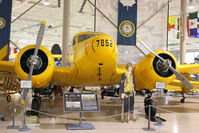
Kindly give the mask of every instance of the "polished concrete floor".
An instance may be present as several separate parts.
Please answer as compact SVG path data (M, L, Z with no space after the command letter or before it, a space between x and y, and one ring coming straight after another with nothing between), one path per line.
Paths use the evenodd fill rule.
M44 112L55 115L56 116L52 116L40 115L39 123L30 122L28 117L28 126L32 129L26 132L35 133L49 133L54 132L58 133L71 132L86 132L94 132L99 133L103 132L108 133L108 132L121 133L140 132L174 133L199 133L199 95L186 95L187 98L186 103L183 104L179 102L182 96L174 93L170 93L170 94L163 97L160 96L160 94L154 94L153 98L156 102L158 108L162 109L158 111L161 118L167 119L163 126L155 126L156 122L151 122L151 128L155 129L155 131L146 131L142 129L147 127L148 122L145 118L143 103L144 97L140 96L136 96L135 111L137 118L137 122L122 123L120 122L121 118L121 103L119 99L115 98L106 97L102 101L100 98L100 107L101 111L96 113L83 113L83 122L87 122L91 123L95 126L96 130L84 130L78 131L66 130L66 123L78 123L78 113L64 113L63 108L63 100L61 96L57 96L54 101L42 100L42 104L41 111ZM0 99L0 113L5 114L5 121L0 121L0 133L16 133L21 131L14 129L7 129L7 125L8 126L12 124L12 117L11 113L12 111L11 104L6 102L6 98L2 97ZM23 118L22 112L22 108L20 106L16 106L16 124L21 126ZM14 101L18 102L19 98L15 97Z

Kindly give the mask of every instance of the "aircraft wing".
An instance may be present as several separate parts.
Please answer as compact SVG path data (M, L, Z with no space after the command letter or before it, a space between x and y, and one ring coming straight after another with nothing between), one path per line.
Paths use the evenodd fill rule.
M174 80L167 85L166 86L167 91L168 90L172 90L181 92L182 91L189 92L190 90L188 88L184 88L184 90L182 90L182 86L183 86L181 82L178 80ZM191 91L197 91L199 90L199 81L190 81L191 83L194 87Z
M183 65L180 65L178 69L179 72L182 73L196 74L199 74L199 64L187 64Z
M72 83L70 82L74 82L70 80L74 78L71 77L75 77L78 73L78 72L75 66L72 67L55 67L53 72L53 76L51 82L51 83L56 84L62 86L66 86L70 84Z
M53 54L53 57L56 58L62 58L62 55L60 54ZM17 54L11 54L10 57L12 58L16 58Z
M178 71L184 75L184 76L190 80L191 80L190 74L199 74L199 64L183 64L185 65L180 65L178 69ZM188 92L190 91L187 87L186 89L179 80L176 79L174 80L167 85L166 84L166 89L168 90L172 90L182 92ZM190 81L190 82L194 87L191 91L198 91L199 89L199 81Z
M15 74L14 62L4 61L0 61L0 72L7 72Z
M72 67L54 67L54 69L50 71L52 71L52 73L49 71L44 75L42 77L38 77L42 74L33 76L33 81L36 82L40 82L41 85L37 86L32 85L37 88L39 88L48 84L49 83L54 83L60 85L65 85L69 84L72 77L76 76L77 72L75 65L72 65ZM14 70L17 70L15 64L15 62L5 61L0 61L0 75L3 77L8 75L2 73L9 73L11 77L12 76L15 76L19 74ZM27 78L27 73L25 77L24 74L23 72L23 77ZM41 83L44 79L45 85ZM47 78L48 80L45 79Z

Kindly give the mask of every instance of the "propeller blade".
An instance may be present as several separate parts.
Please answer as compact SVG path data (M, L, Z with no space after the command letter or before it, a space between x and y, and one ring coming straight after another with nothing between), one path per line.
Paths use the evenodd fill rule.
M41 24L37 37L35 51L34 49L34 53L31 57L30 63L30 67L29 74L27 80L31 80L32 78L32 77L34 66L36 63L37 56L39 48L41 45L41 43L43 39L45 28L46 23L44 20ZM23 92L22 96L22 100L21 103L23 104L25 99L26 99L29 89L24 89Z
M189 81L187 78L177 71L170 65L169 68L176 76L182 83L184 85L188 88L191 89L195 88L194 87Z
M190 89L193 89L194 87L189 81L189 80L180 73L174 69L171 65L170 63L169 68L176 76L182 83L183 85ZM157 57L163 62L167 61L164 59L152 50L138 37L137 36L137 40L147 49Z
M41 43L43 39L45 29L45 25L46 23L44 20L41 24L37 37L35 51L34 49L34 53L31 58L30 69L29 74L27 80L31 80L32 78L33 69L36 62L36 60L39 48L41 45Z

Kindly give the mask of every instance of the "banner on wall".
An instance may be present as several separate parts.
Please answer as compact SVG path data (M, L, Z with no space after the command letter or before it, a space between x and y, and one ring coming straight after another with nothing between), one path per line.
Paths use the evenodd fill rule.
M168 27L168 31L170 31L170 30L175 28L176 18L176 16L169 16Z
M117 43L123 45L136 45L136 35L137 17L137 0L120 0L118 3L118 26Z
M10 32L10 26L11 18L12 4L12 0L0 0L0 60L8 60L9 48Z

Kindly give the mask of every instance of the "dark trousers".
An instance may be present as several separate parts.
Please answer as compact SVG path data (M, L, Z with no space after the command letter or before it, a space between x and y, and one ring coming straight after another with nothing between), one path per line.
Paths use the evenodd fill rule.
M134 96L129 96L128 98L124 98L123 107L124 105L124 113L130 112L133 113L134 107Z

